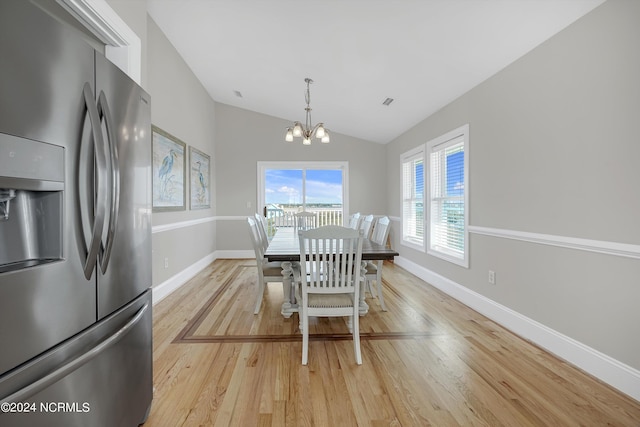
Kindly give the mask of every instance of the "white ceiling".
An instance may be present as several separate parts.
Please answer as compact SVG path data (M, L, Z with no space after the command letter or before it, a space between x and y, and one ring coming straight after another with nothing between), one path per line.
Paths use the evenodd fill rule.
M304 121L304 77L312 77L311 102L313 123L323 122L331 131L380 143L387 143L523 55L603 2L597 0L148 0L148 12L178 51L215 101L293 121ZM381 104L388 97L395 99L389 107ZM236 96L235 91L241 92L242 98Z

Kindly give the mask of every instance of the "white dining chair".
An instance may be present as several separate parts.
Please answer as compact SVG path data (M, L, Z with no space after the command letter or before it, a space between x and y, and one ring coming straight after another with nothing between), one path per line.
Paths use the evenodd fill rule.
M358 212L350 216L348 227L349 228L357 230L359 229L361 220L361 214Z
M311 212L305 211L301 211L303 212L298 212L294 214L294 221L296 230L306 230L313 229L318 227L318 219L316 214Z
M263 248L263 252L267 249L269 242L267 231L266 218L262 215L256 212L254 216L256 221L257 227L260 235L261 241Z
M359 230L338 226L331 225L299 232L300 252L301 282L299 304L299 312L303 337L302 364L307 366L308 360L309 334L309 317L348 317L348 326L353 337L354 351L357 365L362 365L359 329L359 299L361 272L362 247L363 237Z
M283 282L282 267L282 262L268 262L264 256L265 249L261 238L258 224L255 218L248 217L248 222L250 235L254 249L258 275L256 300L254 308L254 314L258 314L260 310L266 283L271 282Z
M359 229L363 231L363 237L368 240L371 234L371 233L374 220L374 216L372 215L367 215L361 222Z
M374 297L374 292L372 281L375 280L377 287L377 291L375 295L378 299L381 307L383 311L387 311L382 290L382 276L383 260L379 260L374 262L370 261L366 262L366 268L365 279L367 288ZM370 239L372 242L386 246L390 227L390 221L388 217L385 216L378 219L374 228Z

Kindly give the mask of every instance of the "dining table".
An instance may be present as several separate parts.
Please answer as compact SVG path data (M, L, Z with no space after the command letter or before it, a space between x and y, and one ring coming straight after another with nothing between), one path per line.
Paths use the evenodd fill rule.
M294 227L279 227L270 241L264 255L268 262L276 261L281 263L283 279L283 301L281 313L285 318L289 318L293 313L298 312L298 307L295 295L295 289L293 285L295 264L300 262L300 246L298 234ZM368 261L392 260L400 254L386 245L377 243L365 238L362 247L362 267L364 267ZM359 312L361 316L368 312L369 308L364 298L364 290L359 295Z

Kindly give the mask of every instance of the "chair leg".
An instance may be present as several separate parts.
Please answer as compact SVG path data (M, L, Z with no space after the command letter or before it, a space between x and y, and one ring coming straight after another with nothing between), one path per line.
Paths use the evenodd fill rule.
M308 365L308 355L309 333L309 326L308 317L306 312L301 312L302 318L303 332L302 355L302 365Z
M352 316L353 320L352 322L353 328L353 334L354 352L357 364L362 366L362 359L360 343L359 326L359 314L356 310Z
M373 298L378 298L378 291L377 291L375 286L373 286L373 280L369 279L367 279L367 281L369 284L369 292Z
M376 279L377 283L377 294L381 307L383 311L388 311L384 301L384 299L382 291L382 278L381 278L383 262L382 261L378 261L377 275Z
M373 286L372 281L370 278L365 278L365 288L364 293L369 292L370 295L375 298L376 297L377 297L375 289Z
M258 282L258 286L257 299L256 301L254 310L254 314L258 314L260 310L264 292L265 285L264 280L261 279L263 278L259 278Z

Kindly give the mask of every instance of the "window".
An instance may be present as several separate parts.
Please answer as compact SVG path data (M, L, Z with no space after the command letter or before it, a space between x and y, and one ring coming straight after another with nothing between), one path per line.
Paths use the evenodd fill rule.
M440 257L468 268L468 171L468 148L469 132L467 124L427 143L427 153L429 157L429 182L427 199L429 204L428 239L427 252L432 255Z
M347 211L348 189L348 162L258 162L258 205L265 210L267 217L268 233L273 234L278 227L293 226L293 214L302 210L316 213L319 225L342 225L344 216Z
M401 158L402 182L402 243L408 246L424 251L424 149L422 146L404 154Z

